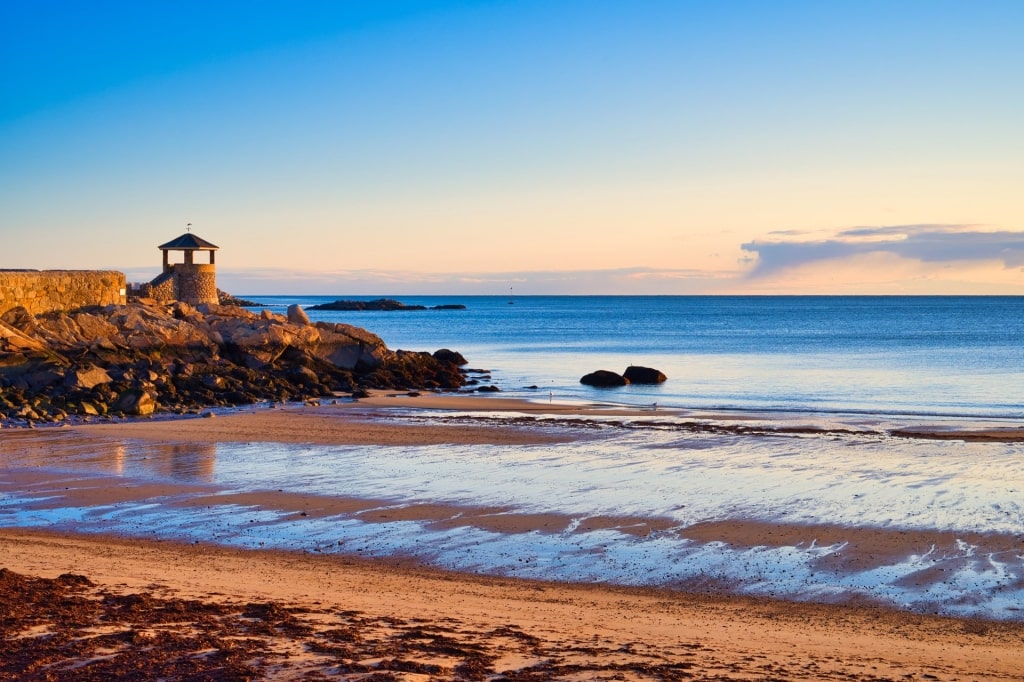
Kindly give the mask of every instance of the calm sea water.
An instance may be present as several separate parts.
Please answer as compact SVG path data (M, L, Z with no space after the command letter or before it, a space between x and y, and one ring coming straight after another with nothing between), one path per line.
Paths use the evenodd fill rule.
M465 311L358 312L309 312L311 319L355 324L380 335L391 348L431 351L445 346L463 352L472 367L491 370L494 383L505 393L579 400L681 407L913 415L937 415L1010 418L1024 417L1024 297L798 297L550 296L508 297L408 297L397 297L409 305L465 304ZM621 372L630 364L658 367L670 378L664 385L601 390L579 385L579 377L598 368ZM249 296L277 311L295 302L306 307L340 298L336 296Z

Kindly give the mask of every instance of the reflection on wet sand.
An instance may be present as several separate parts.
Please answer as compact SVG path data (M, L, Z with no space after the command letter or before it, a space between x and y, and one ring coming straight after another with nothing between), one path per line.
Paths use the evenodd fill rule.
M145 463L153 475L189 482L213 482L217 456L217 444L189 443L187 444L147 444Z
M219 444L207 442L167 443L87 436L61 429L40 429L6 433L0 441L0 457L5 468L48 468L60 470L72 470L104 475L165 478L182 482L211 483L214 479Z

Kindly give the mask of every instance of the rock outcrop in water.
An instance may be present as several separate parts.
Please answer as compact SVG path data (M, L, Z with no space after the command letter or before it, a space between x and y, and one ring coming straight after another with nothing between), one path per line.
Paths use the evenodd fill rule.
M580 379L580 383L586 385L603 388L617 387L627 385L630 383L625 377L609 370L598 370L584 376Z
M657 369L647 367L630 365L625 371L623 375L631 384L658 384L667 381L667 376Z
M667 380L666 375L654 368L630 365L622 375L608 370L600 370L587 374L580 379L581 384L602 388L618 387L633 384L658 384Z
M34 316L19 307L0 316L0 426L7 422L61 421L71 415L143 415L164 411L181 413L203 407L239 405L263 401L303 400L369 389L456 389L466 382L457 361L466 362L456 352L430 353L389 350L378 336L352 325L305 321L293 310L293 321L265 310L258 314L235 306L205 305L195 308L183 303L164 304L141 302Z
M368 301L342 300L311 306L309 310L338 311L411 311L434 310L463 310L467 306L460 304L447 304L429 307L421 305L408 305L397 300L384 298Z

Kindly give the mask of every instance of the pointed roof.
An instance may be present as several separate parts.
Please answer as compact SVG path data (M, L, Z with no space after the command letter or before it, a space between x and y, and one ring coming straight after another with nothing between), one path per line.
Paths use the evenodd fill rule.
M194 251L198 250L213 251L218 250L219 247L191 233L186 233L171 241L159 246L158 249L163 250L181 250Z

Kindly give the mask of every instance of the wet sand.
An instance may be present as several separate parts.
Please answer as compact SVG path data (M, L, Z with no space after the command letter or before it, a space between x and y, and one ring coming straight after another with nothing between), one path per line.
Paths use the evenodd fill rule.
M458 575L390 562L269 551L255 552L217 547L0 529L0 557L10 573L0 574L10 621L5 625L1 677L16 680L19 671L58 671L91 660L77 675L132 671L138 676L205 674L205 678L358 679L376 671L403 680L454 679L565 680L598 679L799 680L1018 680L1024 667L1024 625L918 616L869 606L825 606L687 594L658 590L575 585ZM18 575L53 579L66 574L85 576L48 583L24 582ZM26 596L9 605L12 588L30 596L39 609L25 608Z
M351 518L370 524L421 522L428 529L474 528L505 534L584 534L600 530L612 530L639 538L663 533L702 543L721 543L735 549L829 546L837 548L819 558L815 565L838 573L863 571L888 565L912 555L930 554L947 559L935 562L930 572L954 571L958 566L976 561L976 556L1010 556L1024 553L1024 535L1008 533L982 533L847 526L819 523L787 524L758 520L720 520L686 525L670 518L642 516L578 515L521 512L510 506L475 507L436 503L410 503L403 500L337 495L331 496L271 490L235 491L214 486L63 474L42 470L18 470L5 473L0 491L17 491L33 510L110 507L127 504L144 506L156 501L169 510L220 507L245 509L247 514L272 513L277 523L298 519ZM716 589L713 585L681 583L676 588ZM968 543L976 549L966 556L957 543Z
M0 569L50 580L36 583L2 573L9 612L23 615L5 626L3 660L12 665L67 666L93 659L98 678L127 670L149 670L148 676L198 675L292 679L304 675L356 679L376 671L398 679L483 679L502 672L508 680L585 679L1019 679L1024 667L1024 624L915 615L870 604L814 605L713 594L715 585L678 585L673 589L640 589L491 578L428 569L403 561L224 547L0 528ZM29 492L35 506L94 506L159 499L181 507L234 504L310 517L351 514L365 522L418 521L441 526L470 526L504 532L586 532L605 527L640 536L667 531L699 541L751 546L845 543L842 550L822 559L838 572L956 542L963 534L725 521L679 527L668 519L516 513L505 507L470 508L270 491L224 491L213 486L106 478L55 472L43 466L4 472L1 491ZM541 424L429 423L390 420L387 408L625 417L651 415L643 408L557 406L489 398L381 396L360 403L244 411L208 418L91 424L51 430L52 434L4 431L0 443L39 437L49 462L59 448L93 448L122 438L163 443L268 442L342 445L543 444L588 437L586 432L544 428ZM1020 554L1023 539L1007 534L968 538L990 551ZM15 608L20 591L40 594L34 608ZM82 614L63 614L68 599L81 601ZM19 679L16 669L0 667L0 679ZM52 580L67 572L84 576L95 585L76 579ZM746 421L760 424L766 418L751 414ZM62 648L53 642L78 642Z
M448 444L517 445L565 442L568 437L544 433L535 428L527 430L496 429L486 423L486 415L502 415L501 424L509 425L508 415L522 415L521 424L529 427L543 426L546 416L565 424L567 418L636 420L637 424L673 420L679 427L695 431L729 434L789 434L850 433L882 434L898 438L987 442L1024 442L1024 425L1002 421L919 417L913 418L854 415L821 415L783 412L701 411L657 405L586 404L477 395L378 392L359 401L327 400L316 406L277 406L269 408L237 408L207 419L196 416L76 424L69 428L85 434L180 442L269 442L335 445L425 445ZM450 426L436 423L425 429L422 425L386 420L391 412L407 413L419 410L426 412L472 415L479 424L456 423Z

